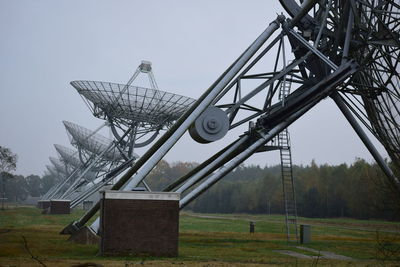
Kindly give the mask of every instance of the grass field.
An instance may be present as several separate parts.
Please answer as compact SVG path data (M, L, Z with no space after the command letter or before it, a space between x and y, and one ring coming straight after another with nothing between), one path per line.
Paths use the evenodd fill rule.
M180 238L179 258L114 258L97 256L98 249L96 245L80 245L67 242L68 236L58 234L61 229L70 222L84 213L80 210L75 210L71 215L42 215L38 209L29 207L22 207L5 210L0 210L0 266L130 266L141 265L164 266L170 265L219 266L355 266L400 266L400 224L378 221L365 221L346 219L310 219L300 218L300 223L312 225L312 242L299 248L298 245L288 245L285 239L284 231L283 216L271 215L259 215L255 216L243 214L228 215L181 213L180 220ZM353 258L350 260L326 259L322 257L322 251L326 251ZM249 234L249 221L256 221L256 234ZM281 251L296 253L310 258L299 258L282 254Z

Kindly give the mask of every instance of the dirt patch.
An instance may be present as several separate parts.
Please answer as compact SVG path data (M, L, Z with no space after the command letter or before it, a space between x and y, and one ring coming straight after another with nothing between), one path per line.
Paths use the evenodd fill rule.
M274 250L274 252L278 252L277 253L290 256L302 259L313 259L319 257L317 256L312 256L306 255L296 252L288 250Z
M4 234L13 231L10 229L0 229L0 234Z
M322 258L340 260L345 260L347 261L354 260L353 258L342 255L336 254L332 252L326 251L318 251L314 249L305 247L297 246L296 248L303 250L312 252L318 254L322 255Z
M295 257L301 259L318 259L316 258L323 259L338 260L347 261L351 261L355 260L353 258L342 255L336 254L332 252L326 251L319 251L310 248L297 246L296 248L299 249L311 252L318 255L313 256L309 255L306 255L298 252L287 250L275 250L274 252L280 253L281 254L290 256Z

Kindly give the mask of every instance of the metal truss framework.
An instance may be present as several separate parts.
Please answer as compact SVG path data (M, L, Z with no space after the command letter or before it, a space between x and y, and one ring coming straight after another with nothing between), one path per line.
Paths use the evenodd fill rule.
M77 151L58 144L53 145L60 156L63 160L72 166L76 168L80 167L82 163L77 155Z
M67 161L69 160L64 160L60 154L60 158L49 157L49 159L52 164L51 166L47 165L46 164L47 169L51 175L55 176L59 182L51 188L42 197L42 199L47 199L51 196L64 185L63 182L64 181L69 177L74 174L74 169L76 168Z
M104 160L111 161L120 161L123 157L118 149L114 146L110 149L106 150L113 142L112 140L105 137L99 134L95 131L90 130L84 127L68 121L63 121L63 123L71 140L71 144L78 149L83 149L89 153L100 155L103 151L108 150L103 155ZM80 152L81 157L82 157L82 152Z
M89 130L83 127L73 123L64 121L64 125L70 137L71 143L79 150L73 150L60 145L55 145L56 150L64 161L74 167L74 171L68 174L52 191L44 196L47 198L52 197L56 197L64 199L69 198L72 202L71 206L75 206L82 202L85 198L81 197L89 190L84 190L84 192L80 193L84 188L97 186L99 183L103 185L109 181L104 179L94 182L97 178L106 176L110 170L118 166L122 162L123 158L120 151L116 147L117 143L106 138L97 133L102 127L94 131ZM132 159L136 159L138 157L135 153Z
M50 162L52 163L54 168L57 172L57 173L62 175L67 176L70 174L73 167L69 164L58 158L50 157L49 158Z
M74 167L74 172L61 183L65 184L69 182L69 187L63 192L58 197L62 199L70 197L73 193L89 183L94 184L94 181L100 173L104 173L108 170L104 167L107 165L107 162L102 164L93 164L89 170L90 162L93 158L93 153L84 158L78 150L73 150L60 145L54 145L57 151L63 159ZM78 153L80 155L78 158Z
M102 82L82 81L74 81L70 84L76 89L88 105L94 116L106 120L105 125L110 127L116 141L109 140L81 126L68 122L63 122L71 139L71 143L78 148L80 158L82 162L82 150L93 154L87 159L85 172L103 161L106 164L111 162L109 171L102 176L103 178L90 188L86 187L81 194L72 200L71 207L75 206L81 202L87 197L96 192L107 183L129 167L138 156L133 152L134 148L143 147L151 143L163 128L168 127L186 111L195 100L190 98L158 90L157 84L152 71L151 63L143 60L126 85ZM131 85L140 74L147 75L151 89ZM71 188L60 197L71 197ZM149 189L145 181L141 182ZM90 158L94 155L98 155L94 158Z
M109 174L114 172L120 166L124 163L129 163L139 157L139 156L132 152L130 159L127 158L126 148L120 146L118 142L115 142L97 133L97 131L92 131L76 124L64 121L67 132L71 137L71 142L76 148L77 146L80 155L84 154L88 155L84 165L82 173L95 172L95 175L90 184L84 183L81 184L81 192L74 197L71 196L71 189L69 194L65 194L65 197L70 199L72 208L76 206L86 199L100 188L108 183L114 177ZM81 155L80 158L84 158Z
M349 0L304 1L300 4L293 0L280 0L281 3L291 18L280 15L265 30L204 93L179 119L119 180L111 189L116 190L131 190L138 185L190 127L201 118L206 125L206 130L214 130L220 121L204 118L205 111L211 106L218 107L226 114L230 129L249 123L249 128L236 140L185 175L177 179L163 190L183 193L179 206L183 208L253 154L260 151L268 151L276 136L325 98L331 97L337 105L387 176L391 185L400 193L400 182L377 151L360 125L361 122L374 134L387 150L394 164L400 166L399 125L400 96L399 92L400 10L398 1ZM84 226L100 207L98 203L81 218L64 229L64 233L72 233ZM278 97L280 85L289 79L292 86L291 93L282 99ZM269 57L275 58L274 66L267 71L259 71L262 60ZM92 226L96 231L98 220ZM288 46L292 52L288 53Z
M112 83L91 81L73 81L71 84L81 96L95 117L108 121L109 125L116 140L120 140L121 144L129 147L128 154L128 158L135 148L145 147L155 140L160 131L165 127L169 127L196 101L193 99L159 90L152 71L151 62L146 61L142 61L133 75L125 85ZM131 85L140 74L147 75L151 89Z

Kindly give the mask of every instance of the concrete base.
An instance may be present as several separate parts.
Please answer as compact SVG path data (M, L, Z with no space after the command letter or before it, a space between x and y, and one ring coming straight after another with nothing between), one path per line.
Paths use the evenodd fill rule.
M43 210L42 214L70 214L70 200L65 200L53 199L49 201L49 206Z
M173 257L178 256L179 211L179 193L151 192L131 192L105 191L101 192L100 209L100 234L101 238L100 247L100 254L112 256L150 256Z
M75 233L71 235L69 239L68 240L69 242L81 244L96 244L94 245L100 244L100 237L89 227L85 226Z
M76 221L74 221L72 222L60 231L60 234L67 235L72 235L78 232L83 226L78 223L80 222Z
M37 204L37 207L40 209L46 209L50 207L50 200L39 200Z

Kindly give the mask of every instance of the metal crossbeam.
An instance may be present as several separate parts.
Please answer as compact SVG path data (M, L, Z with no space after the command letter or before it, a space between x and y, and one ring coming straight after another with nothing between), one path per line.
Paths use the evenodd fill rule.
M390 1L350 1L339 4L337 0L318 1L314 0L304 1L300 7L295 0L279 0L293 19L287 19L281 14L204 93L169 129L119 180L111 189L116 190L131 190L144 180L148 174L189 128L191 135L200 142L210 142L215 140L198 137L203 133L196 128L200 119L212 130L226 122L229 129L241 126L246 122L250 122L250 126L240 138L165 188L185 194L180 202L180 208L184 207L254 153L280 147L287 224L294 222L297 240L297 215L289 135L286 128L323 99L331 96L390 179L400 189L399 182L373 147L352 116L350 111L364 110L364 114L355 117L364 116L371 129L388 151L395 163L400 165L399 125L400 95L398 89L400 83L399 74L396 70L400 60L399 32L400 28L399 7ZM121 118L136 108L135 104L124 102L124 97L119 97L113 109ZM337 91L360 96L360 102L364 105L348 108L337 95ZM261 61L272 54L276 52L274 70L251 73ZM113 85L84 82L77 82L83 93L92 90L109 90ZM74 231L83 226L97 211L99 207L98 203L77 221L69 225ZM208 121L207 117L210 107L216 112L212 114L220 114L217 107L227 115ZM105 108L92 107L94 115L100 117L106 115ZM85 96L93 101L96 97L101 100L97 104L104 103L104 94L98 93ZM292 58L286 58L285 42L288 40L292 50ZM261 107L251 103L262 92L264 93ZM278 135L277 147L266 145ZM155 113L158 107L150 104L147 108ZM149 104L158 97L150 94ZM291 83L296 83L294 90L290 91ZM250 80L254 82L249 87L245 83ZM275 33L281 25L282 31ZM96 230L98 221L92 226ZM283 58L283 64L278 63Z

